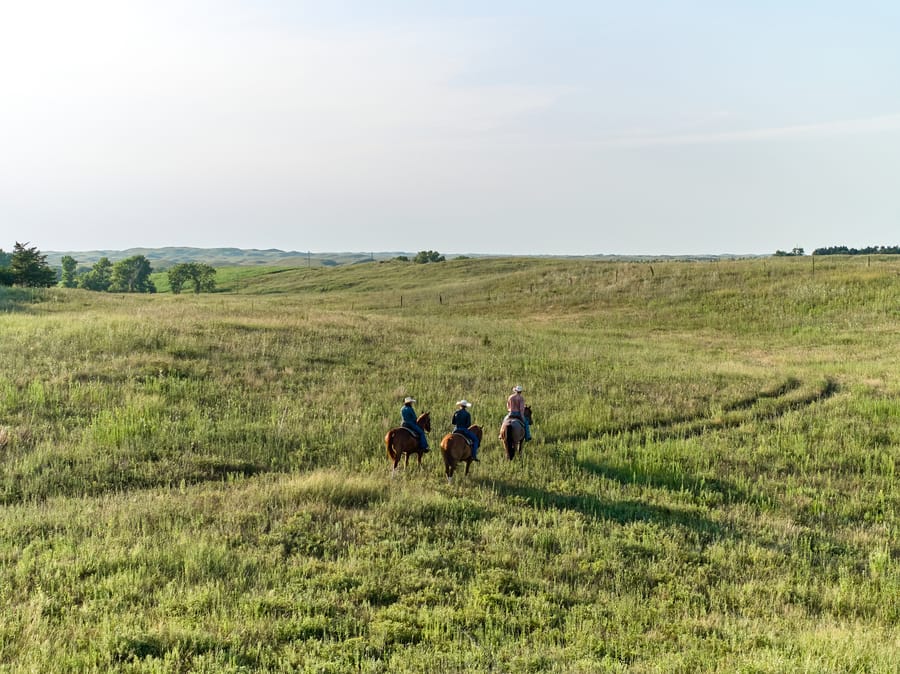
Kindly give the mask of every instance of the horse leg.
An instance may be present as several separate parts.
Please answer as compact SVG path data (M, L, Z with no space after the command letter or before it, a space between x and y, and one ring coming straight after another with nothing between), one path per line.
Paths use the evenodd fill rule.
M466 462L465 476L469 476L469 472L470 466L472 462L471 458L469 458Z

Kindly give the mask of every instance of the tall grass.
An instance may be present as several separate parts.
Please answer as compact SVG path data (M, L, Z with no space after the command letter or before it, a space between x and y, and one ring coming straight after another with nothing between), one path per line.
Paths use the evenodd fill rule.
M222 292L206 295L111 296L76 290L0 291L0 504L0 669L7 671L292 671L799 672L895 671L900 585L898 383L899 264L885 259L775 259L705 263L632 263L515 259L236 271L221 274ZM382 441L409 393L433 416L432 447L448 429L455 401L466 396L489 433L471 477L447 485L435 454L391 479ZM513 464L504 459L495 435L510 386L521 383L535 412L534 440Z

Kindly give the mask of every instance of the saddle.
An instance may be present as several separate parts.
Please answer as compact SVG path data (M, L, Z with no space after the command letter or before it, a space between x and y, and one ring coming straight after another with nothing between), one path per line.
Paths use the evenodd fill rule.
M473 443L471 439L464 434L458 431L455 431L451 434L457 436L463 439L470 448L473 447Z
M407 431L413 438L418 440L420 436L419 435L416 431L409 427L405 425L401 424L400 428L403 430Z
M501 429L504 429L516 424L524 429L524 420L520 416L516 415L515 416L507 415L504 419L501 425Z

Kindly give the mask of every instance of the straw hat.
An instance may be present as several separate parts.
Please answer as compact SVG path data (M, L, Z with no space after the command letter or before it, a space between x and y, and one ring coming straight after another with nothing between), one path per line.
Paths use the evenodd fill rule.
M404 404L414 403L417 402L415 399L410 396L406 396L404 400Z
M455 404L458 406L465 407L467 408L472 406L472 404L466 400L462 399Z
M513 392L519 393L523 391L522 387L518 385L517 385L512 388Z

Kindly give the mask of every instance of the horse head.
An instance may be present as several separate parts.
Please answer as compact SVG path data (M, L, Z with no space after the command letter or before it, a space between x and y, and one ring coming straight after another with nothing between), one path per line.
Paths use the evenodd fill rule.
M533 422L532 417L532 411L530 406L526 405L524 408L524 415L527 419L530 426Z
M420 427L427 432L431 432L430 416L430 412L425 412L418 417L417 422Z

